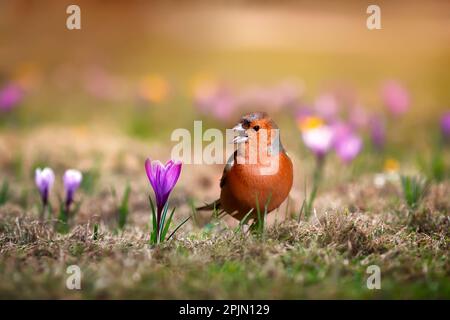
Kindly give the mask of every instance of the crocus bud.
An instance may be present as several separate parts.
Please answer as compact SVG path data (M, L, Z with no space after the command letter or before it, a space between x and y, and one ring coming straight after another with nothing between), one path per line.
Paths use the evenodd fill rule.
M2 88L0 88L0 111L9 111L19 104L23 98L23 91L18 85L11 83Z
M51 188L53 185L55 177L52 169L47 167L43 169L40 168L36 169L35 174L35 183L39 190L43 204L45 207L47 205L49 192Z
M157 219L158 233L160 229L161 215L163 209L166 204L171 193L177 182L181 172L182 164L180 161L169 160L164 166L160 161L148 159L145 162L145 168L147 176L152 187L154 191L156 200L157 208Z
M79 170L70 169L65 172L65 173L63 177L64 186L66 193L66 208L68 209L71 204L73 201L73 197L75 192L79 187L81 183L82 179L82 174Z
M332 148L334 133L331 127L323 123L323 121L319 118L313 117L309 117L304 120L300 125L302 133L302 137L305 145L315 154L318 159L323 159L330 150Z
M441 121L441 129L444 140L449 141L450 141L450 112L447 112L442 116Z
M382 119L376 116L375 116L371 118L370 123L370 135L372 143L377 150L381 150L384 146L386 141L386 132L385 125Z
M331 94L322 94L316 99L315 104L315 108L319 116L326 120L331 120L335 118L339 111L339 105L337 100L335 96Z
M395 116L401 115L408 111L410 104L410 98L409 93L403 85L398 82L392 80L386 82L383 87L382 92L382 96L384 103L387 108L389 112Z
M341 138L336 144L335 149L338 156L344 163L348 164L361 152L363 145L362 139L358 136L354 134L350 134Z

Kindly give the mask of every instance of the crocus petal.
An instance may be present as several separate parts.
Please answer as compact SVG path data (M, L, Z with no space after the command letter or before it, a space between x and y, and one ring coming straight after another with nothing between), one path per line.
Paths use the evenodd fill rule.
M357 105L352 108L352 109L349 114L349 118L348 120L349 122L353 127L358 129L366 127L369 121L368 115L367 114L364 108L358 105Z
M11 83L0 89L0 110L7 111L11 110L12 109L17 105L20 103L24 96L23 91L20 86L19 86L15 84Z
M42 194L49 191L52 187L54 182L55 177L53 172L52 169L47 167L43 169L37 168L35 172L35 182L38 188L41 193Z
M177 162L176 164L173 160L169 160L166 164L164 168L162 168L160 185L161 187L161 192L162 200L164 204L167 200L177 181L181 171L181 163Z
M334 123L331 127L333 131L333 145L337 145L340 141L344 139L348 136L352 134L353 130L350 125L340 121Z
M362 148L363 144L361 138L358 136L352 134L344 137L339 141L337 143L335 147L336 153L341 160L345 163L351 162L360 152Z
M170 160L164 165L159 161L152 161L148 158L145 163L145 167L147 176L154 191L157 205L159 212L165 205L171 192L176 184L177 181L180 175L182 163L177 161Z
M151 185L154 191L156 200L158 207L162 202L162 195L160 181L161 175L161 171L162 163L158 161L152 161L148 158L145 163L146 172Z
M325 119L330 120L334 118L338 112L339 110L339 106L337 100L334 95L330 94L323 94L316 99L315 104L315 108L318 114L319 115Z
M170 191L169 192L173 189L178 180L179 176L180 176L182 163L178 161L173 163L172 159L170 165L167 169L166 174L166 181L167 187Z
M150 159L146 159L145 163L145 167L146 173L150 183L151 184L154 189L156 185L154 178L153 169L153 165Z
M63 177L64 186L67 193L73 193L77 190L81 183L82 179L82 174L79 170L70 169L66 171Z
M375 116L371 118L370 123L370 134L372 142L373 145L379 150L383 148L385 143L386 137L386 132L385 125L381 118L377 117L379 116Z
M333 130L329 127L325 125L322 126L306 130L302 132L302 137L304 142L306 146L310 149L318 156L324 156L330 149L332 145L333 139Z
M396 81L390 80L385 83L382 90L382 97L385 105L391 113L395 116L400 115L408 111L410 104L410 99L409 94L405 87L400 83Z
M219 120L223 121L227 121L234 112L236 107L238 103L237 98L228 87L222 84L213 84L215 85L210 85L197 92L195 100L196 104L200 111L204 113L214 117Z
M450 112L448 112L444 114L441 119L441 128L442 134L445 139L450 139Z

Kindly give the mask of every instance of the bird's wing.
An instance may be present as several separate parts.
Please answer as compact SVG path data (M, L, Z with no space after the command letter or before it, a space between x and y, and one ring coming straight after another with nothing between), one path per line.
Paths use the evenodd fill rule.
M227 174L231 169L236 160L235 161L237 154L237 149L229 158L226 165L225 165L222 176L220 182L220 186L222 189L226 182L226 178Z
M237 154L236 150L229 158L226 165L225 165L222 176L220 182L220 187L223 188L226 183L226 178L227 174L231 169L236 160L235 159ZM221 207L221 204L220 199L217 200L209 204L206 204L203 206L195 209L199 211L203 211L218 210L220 216L224 211Z

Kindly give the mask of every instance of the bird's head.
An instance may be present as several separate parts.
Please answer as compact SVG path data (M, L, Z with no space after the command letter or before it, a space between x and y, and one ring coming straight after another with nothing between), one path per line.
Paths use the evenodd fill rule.
M233 129L237 135L232 142L236 144L246 143L250 140L251 141L254 139L259 139L259 138L263 132L265 135L266 139L272 140L271 135L273 129L278 129L278 127L273 120L269 117L267 113L263 112L254 112L243 116L237 125Z

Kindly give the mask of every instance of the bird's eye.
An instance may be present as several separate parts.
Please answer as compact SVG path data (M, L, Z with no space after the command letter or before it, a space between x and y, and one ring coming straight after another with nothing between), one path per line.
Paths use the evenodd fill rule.
M242 125L244 129L248 129L250 126L250 121L249 121L245 119L242 121Z
M252 128L257 132L260 128L261 127L257 125Z

